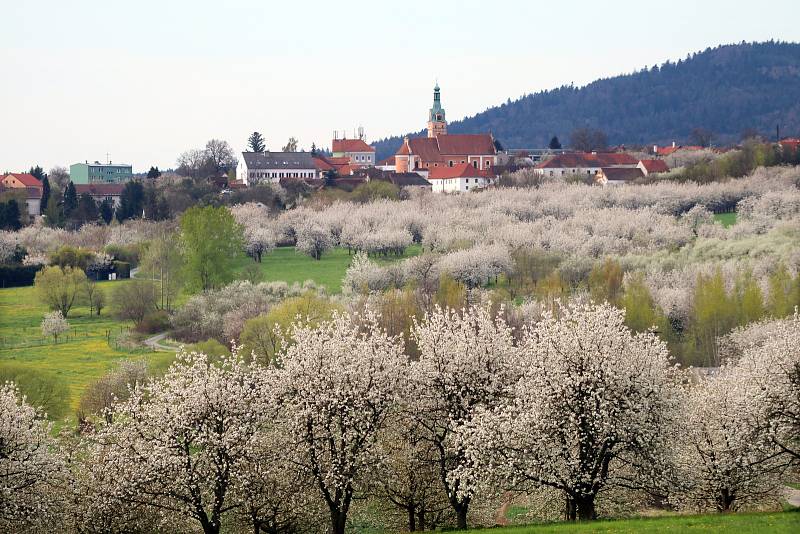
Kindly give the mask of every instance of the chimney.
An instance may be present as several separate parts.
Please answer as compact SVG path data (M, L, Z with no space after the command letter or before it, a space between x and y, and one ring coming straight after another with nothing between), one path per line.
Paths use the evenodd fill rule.
M676 147L676 143L674 140L672 143L672 148L675 148Z
M654 144L653 147L653 153L656 154L658 153L658 146Z

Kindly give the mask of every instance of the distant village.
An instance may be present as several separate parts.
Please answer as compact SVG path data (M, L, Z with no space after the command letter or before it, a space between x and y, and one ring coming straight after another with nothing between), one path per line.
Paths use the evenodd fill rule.
M372 181L388 182L401 189L413 188L430 190L434 193L467 193L496 184L504 174L526 169L542 179L565 179L603 186L615 186L634 183L648 177L670 171L669 159L680 162L675 156L709 149L699 145L654 145L634 150L619 146L590 151L564 150L555 136L547 148L522 149L506 148L489 132L450 134L438 84L434 88L432 105L428 112L427 137L405 137L393 156L376 162L376 149L365 140L363 128L352 138L335 133L329 152L314 148L310 151L244 151L237 157L236 169L224 169L207 179L225 194L263 184L285 184L299 181L311 188L338 187L353 188ZM137 177L131 165L87 160L69 166L69 178L78 197L91 198L100 209L115 210L119 207L125 184ZM0 193L24 193L28 216L40 216L46 208L42 200L48 193L41 179L29 172L0 174ZM787 138L780 141L781 145L797 150L800 139Z

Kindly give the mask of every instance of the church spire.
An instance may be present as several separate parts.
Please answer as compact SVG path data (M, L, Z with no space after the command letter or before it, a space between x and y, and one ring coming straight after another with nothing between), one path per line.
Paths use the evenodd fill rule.
M440 88L437 81L434 88L433 105L429 111L428 132L428 137L436 137L442 134L446 134L447 125L445 116L445 112L441 104Z

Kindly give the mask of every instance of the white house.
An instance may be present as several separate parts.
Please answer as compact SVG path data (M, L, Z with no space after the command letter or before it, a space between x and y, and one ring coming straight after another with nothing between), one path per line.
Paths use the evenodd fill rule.
M317 169L311 153L305 152L243 152L237 167L237 180L248 186L263 182L278 183L282 178L313 179L318 177Z
M564 177L578 174L590 176L596 175L601 168L616 167L636 167L640 161L628 154L620 153L576 153L560 154L535 166L535 173L547 177Z
M446 193L467 192L485 187L494 182L495 176L489 171L485 169L478 169L469 163L460 163L452 167L446 166L429 168L427 179L432 185L432 191L435 193Z

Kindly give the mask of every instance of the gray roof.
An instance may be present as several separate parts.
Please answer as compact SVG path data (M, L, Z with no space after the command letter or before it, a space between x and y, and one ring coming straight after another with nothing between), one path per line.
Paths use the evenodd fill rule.
M248 169L315 169L313 158L310 152L243 152L242 155Z
M393 184L399 187L417 186L430 187L431 183L427 180L418 174L413 172L406 173L397 173L389 174L388 177Z

